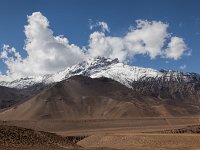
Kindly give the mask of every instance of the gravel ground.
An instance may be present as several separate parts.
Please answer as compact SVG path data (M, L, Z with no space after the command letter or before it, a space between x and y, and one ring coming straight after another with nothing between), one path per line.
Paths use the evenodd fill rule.
M114 134L116 135L94 135L84 139L83 140L78 142L78 145L85 147L107 147L121 149L148 150L165 150L169 149L186 150L197 150L200 146L200 135L196 134L145 134L125 135L118 135Z

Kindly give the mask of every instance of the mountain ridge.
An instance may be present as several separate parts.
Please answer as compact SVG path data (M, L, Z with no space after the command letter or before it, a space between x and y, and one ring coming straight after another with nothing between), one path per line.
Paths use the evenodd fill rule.
M164 70L160 70L160 71L154 69L148 68L139 67L126 65L127 64L120 63L118 59L112 59L101 57L96 57L80 63L71 67L66 68L64 71L61 71L55 74L51 74L42 76L34 77L28 77L15 80L10 82L0 81L0 86L3 86L13 88L22 89L27 88L36 84L44 84L46 85L62 81L72 76L79 75L90 76L88 77L94 78L105 77L110 78L117 81L130 88L132 88L132 83L136 81L147 80L150 78L152 79L153 78L158 79L162 78L167 81L172 80L180 82L183 81L190 82L194 80L198 80L199 83L200 81L200 75L196 73L186 73L175 71L170 70L168 71Z

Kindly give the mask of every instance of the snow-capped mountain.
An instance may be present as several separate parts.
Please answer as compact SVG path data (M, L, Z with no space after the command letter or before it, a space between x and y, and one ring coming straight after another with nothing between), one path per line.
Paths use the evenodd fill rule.
M112 59L101 57L96 57L98 58L93 58L86 61L84 61L78 64L71 67L66 68L64 71L59 72L55 74L48 75L36 77L31 77L23 78L16 80L10 82L0 81L0 86L2 86L20 89L27 88L34 85L41 83L45 84L49 84L61 81L75 75L81 75L88 76L92 78L106 77L117 81L130 88L132 88L132 83L136 81L153 80L151 79L166 81L188 82L195 81L193 80L200 82L200 76L199 74L191 73L187 73L172 71L161 70L161 71L156 70L149 68L145 68L133 66L130 66L119 62L118 59Z
M109 59L101 57L97 57L80 63L55 74L36 77L29 77L16 80L9 82L0 81L0 108L7 108L0 115L4 119L12 119L16 120L21 119L34 119L50 117L51 118L70 119L74 119L94 116L94 118L105 117L111 118L116 116L120 118L129 117L148 116L173 116L200 115L200 75L193 73L187 73L172 71L160 70L160 71L149 68L130 66L119 62L118 59ZM91 107L91 111L87 109ZM59 111L62 113L58 115Z

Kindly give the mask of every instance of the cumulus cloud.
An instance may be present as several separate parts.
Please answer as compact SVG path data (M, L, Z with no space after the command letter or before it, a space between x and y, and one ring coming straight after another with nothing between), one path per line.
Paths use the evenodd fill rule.
M18 53L14 47L10 48L10 47L11 46L7 45L4 44L2 49L4 50L0 53L0 58L6 61L7 61L21 60L21 54L20 56L19 51ZM13 56L9 57L9 54Z
M52 31L49 27L49 22L46 17L44 17L40 12L36 12L29 16L28 17L28 25L26 25L24 30L26 37L26 42L24 48L28 55L26 59L21 59L21 57L14 48L10 48L6 44L3 48L3 52L1 53L1 57L7 66L9 70L8 75L13 79L17 77L31 76L49 74L57 72L67 67L75 64L83 60L84 60L84 54L78 46L69 43L68 39L62 36L54 36ZM16 58L15 60L13 57L8 57L8 53L12 52Z
M138 54L149 55L152 60L158 56L160 56L177 60L177 59L181 57L187 49L187 47L182 38L176 37L171 37L170 33L168 33L167 29L169 25L160 21L150 21L152 22L145 20L138 20L136 21L137 25L136 27L131 29L124 37L116 37L106 36L105 33L101 32L95 32L90 35L89 46L89 50L88 48L89 53L92 57L99 56L106 56L112 58L119 58L120 61L125 61L128 59L133 57ZM165 45L166 41L170 39L171 38L171 40L169 44L168 42L168 46L165 50Z
M39 12L34 12L32 15L28 16L28 24L26 25L24 30L26 37L24 49L27 53L27 58L22 58L15 48L4 45L2 51L0 55L0 59L7 65L8 69L6 75L0 75L0 80L5 79L13 80L21 77L42 75L55 73L75 64L83 60L87 59L91 57L101 56L113 58L118 58L122 62L127 62L132 59L133 59L135 55L146 55L153 59L159 56L163 58L167 58L176 60L181 58L184 54L188 53L188 49L185 43L182 38L171 35L167 30L169 25L160 21L136 20L136 27L130 29L125 35L120 37L114 36L109 36L104 33L110 31L110 30L106 22L98 22L95 24L90 26L91 30L95 27L101 27L101 31L95 31L89 35L89 44L82 48L76 45L70 43L66 37L62 36L55 36L50 28L48 19Z
M185 43L182 38L176 37L172 37L170 42L168 43L168 47L166 48L164 52L164 56L167 58L172 58L176 60L181 58L182 55L187 51L187 47Z
M102 32L110 32L110 31L109 27L107 23L103 21L97 22L94 24L93 25L92 20L89 20L90 29L92 30L92 29L96 27L100 27Z

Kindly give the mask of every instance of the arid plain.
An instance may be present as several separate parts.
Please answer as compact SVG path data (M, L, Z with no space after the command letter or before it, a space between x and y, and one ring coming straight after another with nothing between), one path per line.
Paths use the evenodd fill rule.
M20 145L16 144L11 145L2 147L4 149L38 149L36 150L45 149L111 149L118 149L149 150L153 149L160 150L170 149L185 150L189 149L196 150L200 147L200 121L199 117L180 117L164 118L152 117L150 118L139 118L127 119L85 120L59 120L23 121L2 121L0 126L8 126L6 127L14 126L23 127L27 132L27 128L31 128L34 132L38 133L40 131L55 133L55 137L49 137L47 141L43 141L43 143L38 145L34 145L34 140L27 136L26 140L31 143L25 142L20 142ZM20 137L23 139L24 135ZM24 131L23 134L27 135ZM39 137L36 135L37 139ZM49 146L44 146L46 144Z

